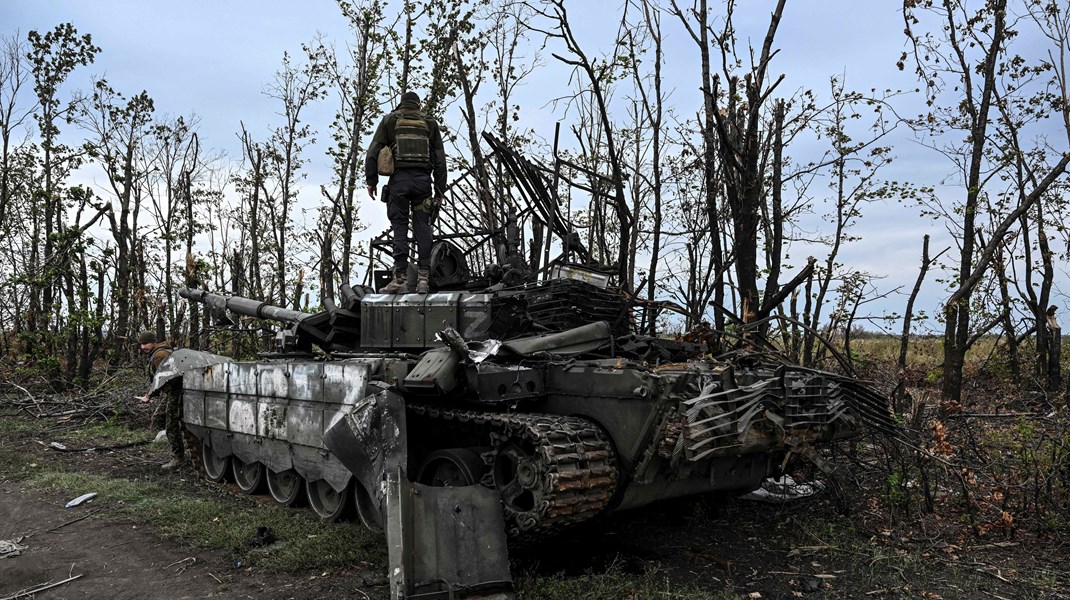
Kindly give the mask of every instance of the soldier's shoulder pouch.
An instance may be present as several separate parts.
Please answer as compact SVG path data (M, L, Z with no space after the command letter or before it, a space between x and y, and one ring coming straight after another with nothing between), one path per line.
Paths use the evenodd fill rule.
M393 151L389 145L385 146L379 151L377 159L377 171L380 176L388 176L393 175L395 168L395 163Z

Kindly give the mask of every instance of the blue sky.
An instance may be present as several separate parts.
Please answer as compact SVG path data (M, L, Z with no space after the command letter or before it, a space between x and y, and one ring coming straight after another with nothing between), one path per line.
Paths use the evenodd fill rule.
M91 76L103 77L127 97L145 89L155 101L158 114L185 115L195 111L201 118L201 142L237 158L239 122L261 135L278 122L273 101L262 93L280 64L283 52L300 53L300 45L319 34L338 42L346 40L346 22L333 0L267 1L250 0L163 2L152 0L3 0L0 4L0 34L49 29L67 20L102 48L95 63L72 80L69 88L88 89ZM809 0L789 2L776 40L780 51L771 71L787 75L779 90L785 94L804 87L825 93L830 75L846 75L847 86L858 90L916 88L912 74L898 71L894 64L905 47L899 0ZM918 269L922 235L933 235L933 253L952 243L940 223L918 217L917 208L889 203L869 206L856 231L862 239L845 247L840 262L886 277L879 283L883 289L912 285ZM552 138L554 122L567 117L548 103L568 90L568 73L546 52L541 66L520 90L522 123L547 140ZM671 17L665 16L666 74L674 105L681 116L698 110L697 55L689 37ZM891 139L898 160L885 176L926 185L939 185L952 171L954 166L921 147L905 130ZM607 48L618 27L605 19L605 3L575 1L569 7L577 35L590 54L597 54ZM735 19L740 38L760 47L773 1L743 0ZM319 184L326 182L326 159L313 150L305 190L314 197ZM944 293L931 275L921 299L926 311L935 312ZM386 227L380 204L374 204L362 214L374 233ZM873 308L875 312L903 311L906 297L894 297ZM332 112L327 106L313 124L324 135ZM902 99L907 113L920 109L918 96ZM800 247L793 252L794 265L801 265L808 249ZM816 228L821 223L820 210L807 223ZM796 159L805 160L805 147L798 147Z

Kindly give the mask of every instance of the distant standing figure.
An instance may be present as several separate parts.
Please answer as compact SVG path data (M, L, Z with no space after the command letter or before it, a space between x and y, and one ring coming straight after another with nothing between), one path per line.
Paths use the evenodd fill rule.
M383 290L386 293L396 293L406 288L409 254L408 235L410 210L412 215L412 228L418 251L418 293L427 293L432 239L430 217L435 208L441 203L446 187L446 164L441 133L438 122L420 112L420 98L415 92L405 92L396 110L386 115L379 124L368 149L366 160L366 179L369 196L373 199L377 198L378 178L377 162L380 151L387 146L393 151L395 169L388 185L387 210L393 233L394 278Z
M164 396L165 406L158 414L163 416L154 418L154 427L165 429L170 444L173 458L162 466L163 470L171 470L180 467L186 461L181 428L181 396L179 392L174 390L167 390ZM147 373L149 379L150 387L153 378L163 362L172 355L173 349L165 340L158 340L154 331L146 330L139 335L138 342L140 351L148 356ZM143 396L138 399L143 403L150 403L150 397Z

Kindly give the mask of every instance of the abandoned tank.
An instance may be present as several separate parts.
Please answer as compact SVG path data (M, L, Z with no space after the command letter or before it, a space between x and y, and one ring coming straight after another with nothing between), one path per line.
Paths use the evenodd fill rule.
M201 352L180 349L157 377L157 386L182 394L185 427L201 441L205 475L214 482L230 478L247 494L265 489L277 503L291 507L305 498L318 516L333 520L352 510L366 526L384 528L389 548L391 593L395 598L511 595L507 543L532 541L609 513L683 495L756 489L764 478L780 473L792 456L815 457L820 445L859 433L864 427L895 428L885 399L856 379L738 354L731 360L714 360L704 344L638 332L634 303L613 284L611 273L583 261L557 260L537 272L512 259L476 278L467 260L473 254L455 239L436 244L431 293L376 294L372 286L340 286L338 302L324 298L324 310L313 315L245 298L185 288L180 295L220 311L282 322L271 351L251 362Z
M187 429L202 441L205 474L215 482L230 477L245 493L265 488L278 503L291 507L305 495L312 509L323 518L335 520L351 508L368 527L385 527L390 545L411 558L395 561L404 566L438 548L450 553L467 547L485 568L488 556L499 556L495 577L463 581L464 588L508 580L505 536L523 541L539 538L598 516L668 498L715 491L749 491L782 469L791 455L810 456L818 445L858 433L865 425L892 427L884 400L855 379L793 366L711 360L700 345L629 332L626 308L618 292L566 277L500 290L434 292L429 294L380 294L345 287L348 303L312 316L245 299L183 289L182 296L242 314L286 320L291 325L279 333L276 351L248 363L186 350L175 352ZM415 583L444 570L438 563L415 571L398 585L416 595ZM435 557L453 572L455 558ZM464 489L465 498L435 496Z

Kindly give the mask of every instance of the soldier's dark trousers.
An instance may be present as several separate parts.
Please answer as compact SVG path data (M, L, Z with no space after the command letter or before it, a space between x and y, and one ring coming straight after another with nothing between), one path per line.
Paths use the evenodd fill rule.
M166 424L166 435L170 445L172 453L177 457L181 457L185 454L184 450L182 428L182 401L181 392L177 390L171 390L163 397L166 404L165 412Z
M393 255L395 272L404 272L408 270L409 251L408 232L411 213L412 228L417 247L419 269L426 270L429 266L432 237L429 212L425 210L413 210L432 196L432 181L430 172L416 169L400 169L391 176L389 186L390 194L387 210L393 233Z

